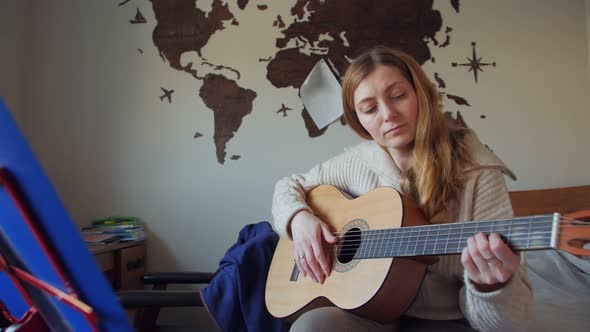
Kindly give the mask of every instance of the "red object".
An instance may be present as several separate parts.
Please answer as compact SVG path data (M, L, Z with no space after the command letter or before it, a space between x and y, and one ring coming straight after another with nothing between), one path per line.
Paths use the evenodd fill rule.
M67 288L65 292L61 290L17 267L10 265L0 253L0 271L7 274L30 308L23 317L19 319L9 314L4 306L0 306L5 317L14 324L27 324L20 327L24 328L29 325L32 329L17 329L17 331L48 331L48 330L32 300L22 285L22 280L49 294L59 301L67 304L82 313L86 318L93 331L98 331L98 317L92 308L83 302L79 300L77 295L71 287L61 266L58 259L48 244L38 226L34 214L25 198L22 194L14 178L7 169L0 167L0 185L6 188L11 198L18 209L24 220L47 257L51 265ZM45 328L41 329L41 323Z

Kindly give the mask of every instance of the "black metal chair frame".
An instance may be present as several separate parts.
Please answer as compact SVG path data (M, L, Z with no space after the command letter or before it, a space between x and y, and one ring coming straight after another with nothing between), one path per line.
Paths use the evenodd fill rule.
M152 285L152 290L135 290L121 291L117 292L118 299L125 309L136 309L133 324L137 331L146 332L153 332L157 331L157 327L156 322L161 308L172 307L197 307L204 306L199 291L185 291L167 290L168 285L173 284L207 284L215 277L216 273L196 272L160 272L158 273L150 273L143 276L141 281L145 285Z

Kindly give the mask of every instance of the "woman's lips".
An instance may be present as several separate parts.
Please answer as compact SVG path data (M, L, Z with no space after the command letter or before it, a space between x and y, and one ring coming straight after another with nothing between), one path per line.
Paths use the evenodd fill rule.
M407 124L401 124L403 125L398 125L390 129L385 132L385 135L393 134L394 135L396 134L403 129L406 125Z

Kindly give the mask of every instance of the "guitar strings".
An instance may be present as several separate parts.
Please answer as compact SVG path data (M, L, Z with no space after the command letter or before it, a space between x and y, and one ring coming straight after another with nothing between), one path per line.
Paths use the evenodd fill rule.
M350 240L346 241L346 243L351 243L370 242L374 243L379 242L377 240L381 241L388 240L393 240L393 242L401 241L406 240L415 240L418 242L437 242L437 240L441 243L446 243L442 241L455 240L462 239L466 239L474 235L464 234L463 236L453 237L446 237L443 239L439 238L435 239L426 238L415 235L415 236L394 237L372 238L367 239L365 238ZM531 237L528 233L516 233L508 236L509 239L527 239ZM536 239L540 237L546 237L550 238L552 233L550 230L546 232L539 232L534 235L532 239Z
M444 238L472 236L479 232L486 233L506 233L510 236L522 234L529 235L533 235L533 233L538 233L547 232L552 233L551 225L543 227L532 227L526 230L513 229L511 230L489 230L477 228L475 229L464 229L460 232L445 231L441 232L411 230L395 229L398 231L387 231L371 230L360 231L354 230L349 232L350 237L362 237L362 240L368 240L390 238L406 239L407 238L431 238L435 239L444 237ZM341 236L338 238L342 239L347 236ZM354 242L354 239L349 240Z
M360 247L357 249L351 248L347 248L339 250L339 254L349 254L356 253L361 256L369 255L370 256L382 256L387 254L391 254L394 256L413 255L438 254L445 254L459 253L467 246L466 241L450 241L452 242L441 244L440 248L437 246L432 247L409 243L389 246L368 247L370 249L362 250L367 247ZM548 242L546 245L530 245L529 240L522 240L520 241L511 241L510 245L516 249L550 247ZM414 245L414 249L410 249L412 245Z
M329 245L325 247L329 249L336 247L341 247L341 253L346 253L350 251L359 251L363 249L383 251L406 247L406 254L410 246L414 245L414 252L420 248L424 253L427 249L437 251L443 249L438 246L444 246L444 253L450 247L457 245L465 244L467 239L472 234L464 234L458 237L453 237L430 239L422 237L417 234L410 234L409 236L391 237L387 236L374 238L355 240L349 240L345 242L347 244L337 245ZM553 231L549 231L541 232L537 231L533 234L526 232L522 232L511 234L507 236L510 245L514 247L527 248L534 247L538 247L542 244L549 247L552 237ZM452 234L443 234L448 236ZM391 249L388 247L391 243ZM583 227L589 227L588 225Z
M498 232L507 229L515 231L520 231L525 228L529 231L552 227L552 221L548 220L538 221L533 224L528 222L512 223L500 225L481 222L458 223L450 224L430 225L403 227L386 229L362 230L358 228L350 230L346 232L336 232L337 236L341 237L345 234L353 234L362 233L366 234L365 237L371 237L380 236L384 234L407 233L427 233L428 235L433 232L437 232L437 234L453 233L480 231L494 231L494 226Z
M416 247L420 246L420 248L427 247L434 249L441 247L448 247L454 244L467 243L466 239L464 240L459 239L455 239L452 241L448 241L442 242L429 246L428 245L433 243L424 242L420 243L416 242L392 243L391 246L387 245L379 245L379 247L388 248L392 248L412 245ZM514 239L510 241L510 245L521 245L529 243L528 239L522 238L520 239ZM342 246L334 245L330 245L325 248L334 248L339 247L345 250L349 249L360 248L359 246L349 245ZM533 242L538 242L541 240L550 240L552 237L547 237L545 238L538 238ZM365 244L364 246L365 248L370 244Z
M540 216L538 217L523 219L519 218L515 219L489 220L483 221L461 222L452 223L420 225L414 226L402 227L386 229L380 229L384 230L415 229L416 230L426 228L433 228L431 229L440 228L455 228L468 226L469 227L482 227L487 226L491 227L495 225L508 225L506 226L515 225L524 225L528 226L533 220L536 225L542 222L554 221L552 216ZM342 234L342 232L333 232L333 234Z
M419 231L418 228L428 227L433 229L438 228L449 228L449 231L456 231L451 228L464 228L466 224L469 228L478 227L498 227L499 231L503 227L511 227L513 226L520 227L524 226L528 228L529 220L500 220L496 221L484 221L467 222L453 223L439 224L412 226L386 229L366 230L359 230L363 232L394 231L403 230ZM569 220L567 221L558 220L557 223L562 224L559 228L566 228L570 227L574 228L585 227L590 227L590 223L563 217L559 217ZM539 226L538 224L545 222L553 223L553 218L549 219L543 220L535 220L532 229ZM338 237L350 232L354 232L355 230L343 232L332 232L332 234ZM501 224L505 226L491 225L492 222L495 224ZM547 227L546 225L539 225L542 226ZM520 224L516 223L520 222Z
M360 250L363 248L370 248L368 250L372 250L371 248L381 248L387 250L399 247L409 247L413 245L416 251L417 247L424 248L429 248L429 250L440 250L444 249L467 242L467 238L454 238L446 241L442 240L437 242L430 240L424 240L416 239L416 241L409 241L410 239L406 237L405 241L399 239L395 239L387 243L369 242L371 241L363 242L359 245L352 244L348 242L343 245L329 245L325 247L329 249L339 247L341 251L352 250ZM550 233L549 236L545 235L539 235L530 240L528 236L514 237L509 237L509 244L513 246L528 246L532 243L537 245L541 241L551 240Z
M563 221L559 220L559 222L570 223L572 223L578 225L590 225L590 222L588 221L583 221L570 218L563 216L560 215L560 219L564 219L568 221Z
M435 238L431 236L415 232L414 234L401 234L399 237L398 234L381 234L384 236L376 235L361 236L360 239L350 239L346 241L346 243L375 242L387 240L401 241L406 240L424 241L429 242L446 241L455 239L466 239L475 235L473 232L465 232L462 234L437 234ZM536 230L533 232L511 232L506 236L511 239L520 238L530 238L535 239L539 236L546 236L551 237L552 231L544 229L545 230Z
M465 239L475 235L474 229L464 230L460 233L456 232L445 231L441 233L437 231L436 235L429 230L426 235L424 231L411 230L399 231L404 229L394 229L399 232L378 232L377 230L369 231L360 231L356 230L350 231L353 237L361 237L357 239L350 239L345 242L350 246L354 246L358 243L364 242L373 243L384 241L397 241L412 240L418 242L436 242L444 243L450 240ZM534 226L527 230L509 230L505 236L511 241L519 238L529 239L533 241L545 239L544 236L550 239L553 232L551 224L546 226ZM581 226L563 226L559 229L570 228L578 228ZM479 229L475 229L479 232L484 232L487 230ZM341 240L345 237L341 236L338 238ZM584 225L583 227L590 227L590 225Z
M473 227L469 230L463 229L461 234L448 231L441 233L432 234L429 230L427 235L422 231L404 231L394 232L366 233L371 231L365 231L359 234L359 230L350 231L360 238L346 240L341 246L342 248L351 247L359 247L358 243L366 243L366 245L378 245L382 242L397 242L405 242L410 241L421 244L423 243L427 244L434 243L435 245L449 243L454 243L458 240L461 242L474 235ZM536 241L550 239L553 232L548 226L553 226L550 224L546 226L533 226L528 230L510 230L507 235L508 239L512 242L523 239L530 241ZM430 238L435 235L435 238Z

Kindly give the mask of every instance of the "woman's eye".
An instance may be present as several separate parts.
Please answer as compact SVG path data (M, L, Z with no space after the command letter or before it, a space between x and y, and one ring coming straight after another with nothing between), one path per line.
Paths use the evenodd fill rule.
M370 107L365 108L364 113L371 113L375 111L376 109L376 107L374 106Z
M399 93L394 95L393 94L391 98L395 100L396 99L400 99L404 97L406 95L404 91L403 93Z

